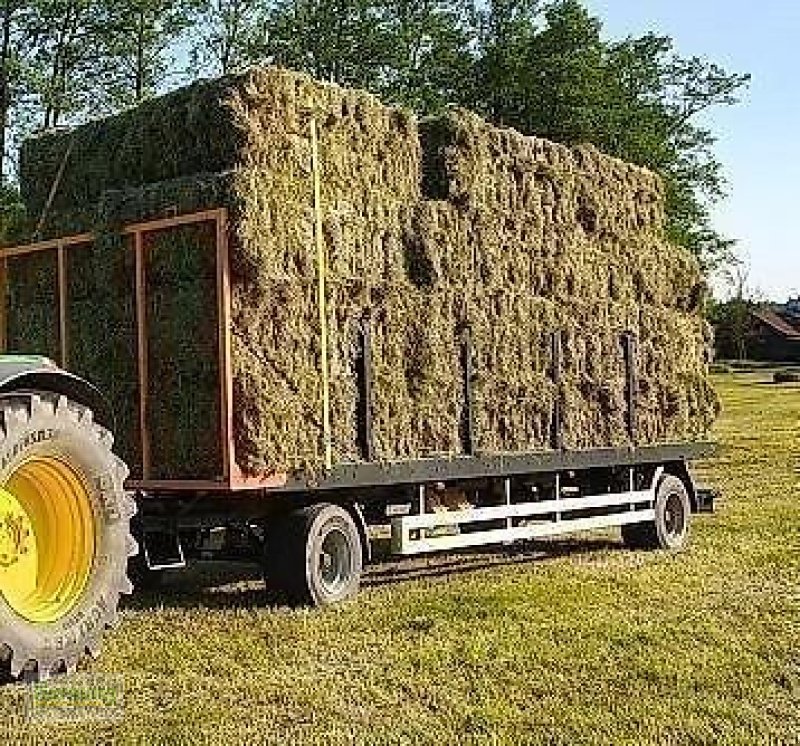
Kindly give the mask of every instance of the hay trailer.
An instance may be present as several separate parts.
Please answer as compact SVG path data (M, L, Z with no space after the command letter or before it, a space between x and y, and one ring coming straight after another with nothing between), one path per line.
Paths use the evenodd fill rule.
M391 535L391 554L406 556L531 540L598 529L620 528L628 546L677 550L686 543L691 513L711 508L711 497L694 486L688 463L709 453L711 445L699 442L654 445L639 442L635 428L636 344L630 336L623 338L627 374L628 444L622 448L565 449L561 429L564 412L553 411L550 449L539 452L491 454L479 453L470 364L463 369L462 453L458 456L386 462L374 458L369 325L363 327L357 359L360 462L332 464L314 474L246 473L237 465L235 400L231 353L231 298L225 209L126 226L118 249L130 274L129 323L131 335L129 350L135 375L134 396L112 378L98 383L114 389L114 414L98 389L64 370L86 370L85 349L73 343L73 325L80 322L72 277L96 248L96 236L82 235L0 251L3 284L16 272L15 288L36 286L36 312L22 322L5 311L1 326L5 350L38 340L60 367L44 358L4 358L0 364L0 481L0 636L7 675L39 677L74 668L81 655L98 650L102 629L115 620L120 594L132 592L131 582L153 586L165 571L185 567L188 560L245 557L263 562L268 587L289 602L325 606L355 595L365 565L373 559L373 545ZM152 343L153 315L170 308L151 296L148 269L154 234L203 225L215 258L210 297L202 300L216 322L213 340L191 338L201 332L184 328L179 343L215 351L207 365L214 378L214 403L198 414L202 427L181 433L166 432L162 423L176 421L193 392L190 383L169 377L159 356L172 355L170 345ZM173 474L165 451L167 439L185 455ZM559 382L560 338L552 334L553 380ZM125 462L112 453L112 430ZM468 334L462 340L465 360L470 361ZM106 355L105 337L93 342Z

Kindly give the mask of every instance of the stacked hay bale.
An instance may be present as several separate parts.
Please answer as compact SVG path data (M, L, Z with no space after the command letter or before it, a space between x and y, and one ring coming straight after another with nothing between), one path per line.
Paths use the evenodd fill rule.
M678 440L705 434L716 416L717 400L706 378L709 330L700 313L705 289L698 264L686 251L668 244L664 237L664 192L659 178L648 171L604 155L591 146L568 147L493 126L467 111L457 110L423 125L425 193L440 201L426 203L416 214L417 245L446 284L454 282L465 290L465 315L478 338L476 369L489 373L480 378L481 447L491 452L546 446L556 396L560 398L564 445L573 448L622 445L629 440L625 371L621 334L629 331L638 341L639 384L637 388L635 425L642 442ZM557 395L549 372L552 330L563 334L562 390ZM522 432L532 439L520 442Z
M439 299L415 286L406 267L404 237L411 211L420 200L420 144L415 121L405 112L384 106L371 95L319 84L307 78L272 69L253 72L230 103L238 128L244 135L243 158L235 188L239 204L236 247L233 254L233 347L235 392L238 405L235 415L239 459L249 468L268 469L274 464L322 464L322 390L317 257L315 253L312 154L309 135L312 117L318 122L328 289L328 329L330 336L333 449L337 462L359 460L355 363L359 324L370 315L373 328L374 421L377 458L392 459L455 452L458 447L457 415L449 390L456 386L457 374L439 348L449 320L445 315L431 326Z
M35 353L54 359L59 359L58 272L56 251L27 255L23 260L9 263L6 279L7 288L6 339L6 350L12 353Z
M222 472L221 451L216 446L220 428L214 426L221 416L219 403L218 320L216 304L208 302L216 295L216 232L213 225L206 223L157 232L146 236L147 266L148 374L150 411L149 424L153 479L168 479L176 472L187 478L210 479ZM197 453L206 456L198 462ZM197 427L205 421L206 427Z
M676 440L704 433L714 415L715 401L706 381L704 328L699 313L702 280L695 261L663 239L663 194L656 176L585 148L571 149L494 127L467 112L455 111L420 127L407 112L386 106L368 94L323 84L294 73L270 68L192 87L106 122L29 142L23 161L24 189L32 214L42 212L62 163L68 164L42 224L50 235L99 224L110 234L119 223L157 216L171 206L183 211L221 205L231 209L232 335L237 461L248 473L319 468L324 463L322 358L311 139L311 120L318 125L326 276L334 462L357 462L365 457L359 442L358 339L364 324L371 328L375 458L389 460L460 454L464 446L465 392L461 336L471 330L476 448L487 453L551 448L555 409L562 411L564 445L574 448L620 445L628 441L625 370L620 338L627 331L639 339L638 429L643 441ZM186 391L213 410L216 371L213 345L180 343L179 327L192 340L208 340L217 319L210 310L203 321L165 322L181 316L169 296L186 297L180 308L210 307L212 248L201 237L164 233L151 257L152 292L161 299L151 311L163 358L159 378L178 377L173 391ZM181 453L176 433L209 427L200 407L175 401L153 417L162 446L160 476L186 476L197 453ZM552 341L554 331L562 332L563 377L556 385Z

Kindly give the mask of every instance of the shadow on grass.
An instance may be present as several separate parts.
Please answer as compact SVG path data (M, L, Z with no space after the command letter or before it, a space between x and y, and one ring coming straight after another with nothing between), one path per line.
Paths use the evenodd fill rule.
M408 558L388 557L388 543L377 541L375 562L366 569L362 585L366 589L424 580L445 579L492 569L550 560L561 557L589 555L605 551L622 550L622 543L607 538L589 539L565 539L526 543L502 548L464 550L457 553ZM123 608L141 611L160 609L194 609L225 610L247 608L267 608L282 605L279 598L270 593L257 564L222 562L202 562L183 570L167 573L162 584L156 588L136 591L133 596L124 600Z

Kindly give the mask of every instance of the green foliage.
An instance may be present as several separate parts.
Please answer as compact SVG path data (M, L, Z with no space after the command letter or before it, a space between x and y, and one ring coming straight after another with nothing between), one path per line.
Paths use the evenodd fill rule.
M32 22L35 27L37 41L29 70L29 87L35 103L37 125L45 128L54 127L78 117L96 102L98 91L102 85L97 53L108 31L103 25L104 0L98 3L93 0L38 0L32 7Z
M384 10L388 36L391 42L385 74L376 91L387 100L403 104L423 114L436 113L449 103L473 99L472 74L473 59L469 50L471 38L471 8L465 0L400 0L387 3Z
M481 17L481 47L476 64L480 96L468 104L494 119L522 130L572 145L590 141L608 153L655 170L665 177L668 193L669 236L692 250L709 270L730 259L731 242L713 231L708 208L725 192L721 168L712 151L716 140L709 130L694 123L698 115L712 107L737 103L737 95L748 82L750 76L727 73L718 66L696 57L684 59L675 52L671 38L652 34L610 42L603 39L601 21L591 16L578 0L562 0L544 7L540 4L502 0L491 4Z
M27 125L29 113L27 107L30 98L32 57L35 51L36 25L35 7L24 0L3 0L0 4L0 183L3 187L14 179L14 154L18 131Z
M697 118L710 108L735 104L749 77L730 73L703 58L679 56L670 37L654 34L609 41L600 22L577 0L493 0L477 6L469 0L275 0L257 5L243 0L67 0L8 0L0 6L0 24L5 16L12 42L0 61L0 151L33 124L47 127L125 108L184 80L178 60L189 47L190 77L240 70L253 62L271 62L310 73L317 78L370 89L388 101L409 106L422 115L436 113L452 102L476 110L491 120L568 144L592 142L605 151L661 173L668 188L669 238L690 248L709 270L731 260L733 242L714 231L709 209L724 193L724 177L714 151L716 137Z
M315 0L279 0L261 21L268 25L267 41L263 48L254 50L257 57L272 59L276 64L307 72L321 80L330 80L349 85L376 88L391 50L391 39L382 20L382 7L373 0L333 0L329 2L319 2Z
M175 65L174 44L190 27L195 14L203 5L200 0L105 0L104 21L106 31L103 50L106 68L106 93L111 105L117 108L139 103L171 83Z
M247 0L211 0L200 10L198 18L201 33L194 34L190 52L191 62L194 69L205 69L214 74L227 74L240 71L253 60L254 51L264 48L267 40L260 35L263 28L261 21L263 13L261 7Z
M723 302L714 302L709 310L709 321L714 326L715 334L715 346L716 358L724 360L747 360L750 350L750 343L753 332L752 313L757 307L755 303L746 299L739 297Z
M307 0L280 0L260 17L254 25L248 56L251 60L269 60L281 65L306 72L317 78L370 89L389 102L404 104L423 114L439 111L448 103L461 102L472 97L472 66L473 12L468 0L349 0L330 2Z

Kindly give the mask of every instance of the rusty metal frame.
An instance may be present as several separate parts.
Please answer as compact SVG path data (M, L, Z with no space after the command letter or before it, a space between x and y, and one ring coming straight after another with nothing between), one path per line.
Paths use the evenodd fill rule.
M58 304L59 324L59 344L60 358L59 362L62 368L67 369L68 363L68 349L67 296L66 249L63 243L57 247Z
M139 392L138 409L142 478L131 483L130 488L146 491L182 492L227 492L282 487L287 481L286 476L247 477L236 463L234 432L231 319L232 315L228 216L227 209L221 208L127 225L120 231L121 235L131 238L135 261L136 354ZM215 227L217 308L219 337L218 354L219 388L219 443L223 473L218 480L174 480L152 479L151 441L148 423L149 405L149 383L146 285L147 281L146 236L173 228L212 222ZM66 258L69 249L94 243L96 236L90 233L38 242L30 245L0 249L0 290L5 287L7 259L45 251L56 251L58 267L58 298L60 362L65 369L68 364L67 314L68 310L68 285ZM7 338L7 323L5 303L0 303L0 341L4 350Z
M5 257L0 257L0 350L6 352L8 347L7 328L7 280L8 274L7 265L7 261Z
M31 254L51 251L55 253L57 269L57 286L59 349L59 363L64 369L68 367L67 346L67 313L66 254L68 249L93 243L94 238L93 234L84 233L66 237L33 243L28 245L5 248L0 248L0 298L5 299L7 284L8 260ZM5 350L8 342L7 327L7 310L4 302L1 302L0 309L0 349Z
M0 257L5 259L43 251L71 248L80 245L85 245L93 243L95 239L94 234L87 233L77 235L39 242L21 246L5 248L0 248Z
M149 373L147 326L146 279L146 261L144 241L144 235L141 231L133 232L135 261L135 292L136 302L135 307L136 325L137 365L139 399L138 403L140 446L140 455L143 481L149 480L151 472L150 449L150 439L148 423Z

